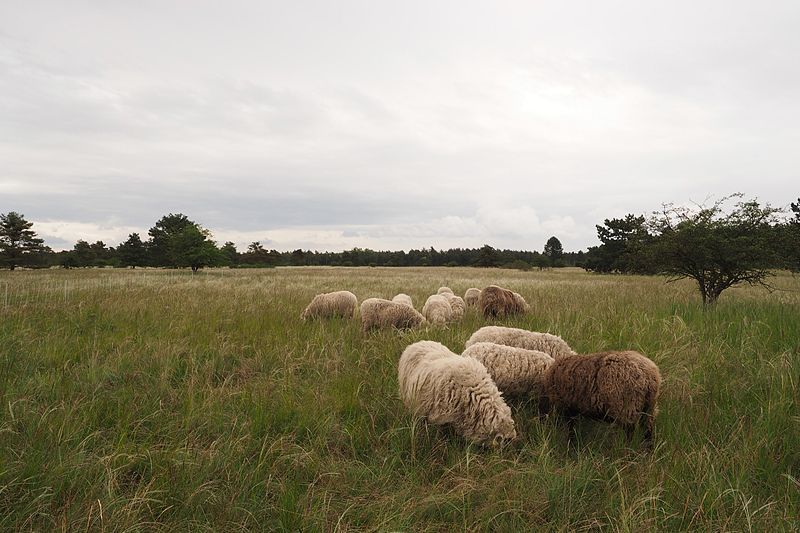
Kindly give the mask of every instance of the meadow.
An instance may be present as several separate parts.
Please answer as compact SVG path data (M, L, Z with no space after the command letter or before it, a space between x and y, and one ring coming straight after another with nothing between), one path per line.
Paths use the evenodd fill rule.
M279 268L275 269L186 271L93 269L1 272L0 290L0 529L45 531L234 530L379 531L530 530L569 531L797 531L800 527L800 278L782 273L774 280L779 292L747 287L727 290L714 311L705 312L692 282L666 284L663 278L588 274L575 268L532 272L466 268ZM363 298L410 293L417 308L442 284L456 291L498 283L521 293L532 306L532 313L496 323L559 334L579 352L635 348L659 364L663 379L653 452L626 443L620 429L592 421L580 421L577 441L568 445L564 425L537 418L535 402L511 404L521 439L502 449L483 449L408 415L397 395L397 361L405 346L422 338L440 341L459 354L471 332L490 322L473 312L448 328L362 333L357 319L301 323L299 313L316 293L347 288Z

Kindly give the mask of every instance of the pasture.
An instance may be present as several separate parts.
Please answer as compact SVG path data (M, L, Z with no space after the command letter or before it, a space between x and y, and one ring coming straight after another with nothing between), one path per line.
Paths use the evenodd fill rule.
M727 290L714 311L703 313L696 287L689 281L669 284L657 277L591 275L572 268L537 272L460 268L282 268L265 270L210 270L193 275L188 271L102 269L0 272L0 530L170 530L220 531L240 529L361 531L604 530L790 531L800 529L800 279L784 273L774 280L781 292L746 287ZM551 420L537 420L535 402L511 404L521 439L508 448L481 450L447 431L412 419L397 396L397 361L404 346L421 339L437 340L460 354L470 333L489 322L472 311L450 327L362 334L358 319L302 323L298 315L316 293L348 288L362 299L408 292L417 308L442 284L458 293L492 282L520 292L532 306L532 313L495 323L560 334L578 352L633 348L657 362L664 377L653 452L627 446L620 429L588 420L579 422L577 442L568 447L565 428Z

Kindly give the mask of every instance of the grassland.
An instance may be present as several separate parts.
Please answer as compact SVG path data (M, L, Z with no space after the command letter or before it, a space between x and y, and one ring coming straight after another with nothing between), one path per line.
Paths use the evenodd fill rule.
M665 284L662 278L590 275L574 269L531 273L491 269L349 269L299 268L250 271L83 271L10 272L0 273L0 524L1 530L435 530L787 531L800 529L800 280L787 274L777 277L778 293L745 287L726 292L714 312L704 313L692 283ZM559 334L580 352L629 347L645 353L660 366L664 380L653 453L627 449L620 430L590 421L579 423L577 443L567 447L565 429L552 421L537 421L533 404L513 404L521 439L515 446L498 450L481 450L442 430L411 419L396 396L396 364L403 347L422 338L441 341L459 354L470 333L488 322L472 313L451 328L362 334L357 321L299 322L299 313L315 293L346 287L362 298L408 292L418 306L443 283L459 292L497 282L525 295L534 313L502 323Z

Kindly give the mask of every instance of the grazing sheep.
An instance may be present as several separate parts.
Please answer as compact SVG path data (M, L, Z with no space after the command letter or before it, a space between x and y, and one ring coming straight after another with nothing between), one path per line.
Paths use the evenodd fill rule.
M398 367L398 379L400 396L405 406L415 415L425 417L430 423L438 425L448 424L465 437L479 444L498 444L504 440L512 440L517 437L510 409L484 366L477 359L457 355L436 341L421 341L410 345L402 352Z
M537 332L533 332L522 329L497 326L485 326L474 332L464 346L468 348L472 345L479 342L489 342L531 350L543 351L555 359L567 356L575 355L575 353L563 339L555 335Z
M481 292L480 289L474 288L469 288L465 293L464 298L465 304L470 307L476 307L478 303L478 300Z
M447 299L451 307L452 311L452 320L457 321L462 319L465 313L466 309L466 304L462 298L451 293L445 293L440 294Z
M311 318L330 318L336 316L340 316L348 318L352 318L358 304L356 296L352 292L346 291L338 291L334 292L326 293L316 295L302 313L300 317L304 320Z
M425 318L413 308L406 305L379 298L370 298L363 301L360 308L363 331L367 331L373 328L378 328L393 327L399 329L406 329L418 326L425 322Z
M402 304L407 305L413 308L413 302L410 296L404 293L400 293L393 297L391 301Z
M470 346L463 352L463 356L475 358L485 366L498 388L506 397L511 396L532 395L537 397L541 394L543 377L548 367L553 363L554 359L544 352L519 348L486 342L478 342Z
M595 354L566 356L555 360L545 374L543 392L540 403L543 411L553 410L568 417L570 437L574 434L574 419L578 414L623 426L629 441L637 424L644 426L644 442L652 444L654 420L657 410L657 401L660 384L660 374L657 366L649 359L636 351L610 351Z
M445 286L441 287L437 290L437 294L441 295L445 293L447 293L454 294L452 290L448 287Z
M453 319L453 310L447 298L443 295L430 295L426 301L422 309L423 316L430 322L435 325L444 325Z
M522 296L509 290L493 285L491 285L481 291L478 301L478 306L485 317L500 317L525 313L530 308Z

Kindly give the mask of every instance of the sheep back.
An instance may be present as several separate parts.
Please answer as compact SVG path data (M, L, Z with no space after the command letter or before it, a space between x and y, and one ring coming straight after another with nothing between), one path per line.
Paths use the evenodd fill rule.
M510 396L532 395L537 397L542 393L544 375L549 366L554 362L553 357L543 352L485 342L472 343L461 355L474 358L483 364L504 396Z
M478 342L489 342L531 350L536 350L546 353L555 359L576 354L561 337L547 333L534 332L522 329L499 326L485 326L476 331L467 341L465 345L467 348Z
M420 325L425 322L425 318L421 314L411 307L388 300L376 298L370 298L363 301L360 308L362 324L362 329L365 331L375 328L382 328L393 327L397 329L409 329Z
M527 304L520 295L509 290L495 285L492 285L482 290L478 299L478 307L486 318L492 318L525 313L528 308Z
M462 298L451 293L442 293L441 296L444 296L448 301L451 307L452 313L452 320L457 321L461 319L464 315L466 311L466 304Z
M629 436L637 423L645 426L645 439L649 440L652 436L654 418L657 412L657 401L661 379L658 367L649 359L636 351L610 351L595 354L566 356L555 360L545 373L543 384L544 396L549 403L549 407L560 413L571 416L577 414L618 424L624 427Z
M430 295L426 301L422 309L423 316L431 323L437 325L444 325L453 319L453 314L452 308L447 298L443 295Z
M437 294L442 295L440 294L448 293L453 294L453 292L449 287L443 286L437 290Z
M356 296L351 291L337 291L316 295L300 315L303 320L311 318L329 318L337 316L352 318L358 305Z
M407 305L413 308L413 302L410 296L404 293L400 293L393 297L391 301L402 304Z

